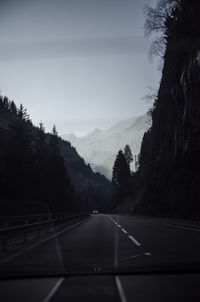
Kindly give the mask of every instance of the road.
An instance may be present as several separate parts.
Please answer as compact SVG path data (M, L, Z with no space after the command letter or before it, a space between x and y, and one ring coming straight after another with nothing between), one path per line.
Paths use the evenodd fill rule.
M133 294L135 301L150 301L149 296L155 301L155 291L157 297L162 296L162 301L167 301L169 294L181 296L182 300L199 301L200 297L198 289L200 279L198 273L189 273L189 271L200 268L200 229L149 221L141 218L130 216L108 215L99 214L90 216L71 227L64 230L55 236L48 238L21 251L7 257L1 264L1 274L25 277L17 287L15 282L11 285L10 281L3 281L4 295L9 292L11 287L17 288L18 294L22 293L26 296L24 290L19 290L20 286L33 289L38 280L34 277L28 285L26 276L41 277L40 284L45 283L42 289L45 293L41 295L41 290L36 293L42 297L46 296L45 300L40 297L36 300L50 301L53 295L52 301L63 301L62 297L71 301L80 301L71 297L77 293L76 286L83 297L81 301L90 301L88 290L95 301L131 301ZM66 280L61 277L65 275L77 275ZM189 296L185 293L184 284L190 289ZM108 273L116 273L115 277ZM98 297L92 296L98 293ZM84 294L87 299L83 300ZM132 273L137 273L133 277ZM90 275L95 273L95 277ZM66 292L66 288L71 289ZM144 296L142 300L140 294ZM63 285L67 282L67 286Z

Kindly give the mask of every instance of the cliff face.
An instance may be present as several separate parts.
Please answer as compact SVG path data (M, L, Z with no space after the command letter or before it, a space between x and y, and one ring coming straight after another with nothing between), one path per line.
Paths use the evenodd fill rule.
M191 1L190 6L188 1L182 1L185 3L185 10L181 20L181 24L175 34L170 36L167 41L167 47L164 60L164 65L161 83L158 95L152 115L152 127L144 136L141 149L140 168L138 173L137 180L140 183L139 188L143 192L136 207L136 212L157 215L198 218L200 217L200 31L199 27L200 13L199 3L196 1Z

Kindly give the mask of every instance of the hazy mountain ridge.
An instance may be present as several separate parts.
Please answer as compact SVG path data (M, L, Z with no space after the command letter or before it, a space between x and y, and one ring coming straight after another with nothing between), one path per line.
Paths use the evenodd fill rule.
M139 153L139 152L142 139L144 132L148 129L149 125L147 115L136 117L126 120L117 123L105 131L97 129L83 137L78 137L73 133L66 135L61 136L70 142L76 149L79 154L84 158L86 162L90 164L94 171L97 171L103 174L110 179L112 174L112 169L115 158L118 151L123 148L127 144L129 144L134 155Z

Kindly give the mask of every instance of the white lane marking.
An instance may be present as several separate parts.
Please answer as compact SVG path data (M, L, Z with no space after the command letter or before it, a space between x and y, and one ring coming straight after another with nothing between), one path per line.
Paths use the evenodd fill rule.
M120 280L118 276L115 276L115 280L117 288L120 298L121 302L127 302L127 299L126 299L124 291Z
M150 256L153 255L149 252L145 252L144 255L146 256Z
M141 246L141 243L136 240L133 236L129 235L128 235L129 239L133 241L135 245L140 246ZM122 231L126 234L127 234L129 233L117 223L109 216L109 217L117 226L121 228Z
M124 232L125 234L129 233L123 228L121 228L122 232Z
M61 285L64 280L64 278L60 278L52 289L47 296L43 301L44 302L49 302L56 292Z
M129 235L129 237L128 235L129 239L131 239L137 246L141 246L141 242L140 244L133 236Z
M61 234L70 229L80 224L84 221L85 221L86 218L84 218L84 219L77 223L71 226L66 229L59 232L55 234L50 236L51 237L45 238L43 239L38 242L35 243L30 246L29 246L26 248L9 256L0 260L0 263L6 263L26 252L39 245L51 239L56 237L56 236Z

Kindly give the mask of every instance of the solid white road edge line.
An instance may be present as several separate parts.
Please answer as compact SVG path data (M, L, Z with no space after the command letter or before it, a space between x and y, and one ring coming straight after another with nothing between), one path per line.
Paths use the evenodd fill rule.
M44 300L42 301L45 302L49 302L56 292L61 285L64 280L64 278L60 278L56 283L55 285Z

